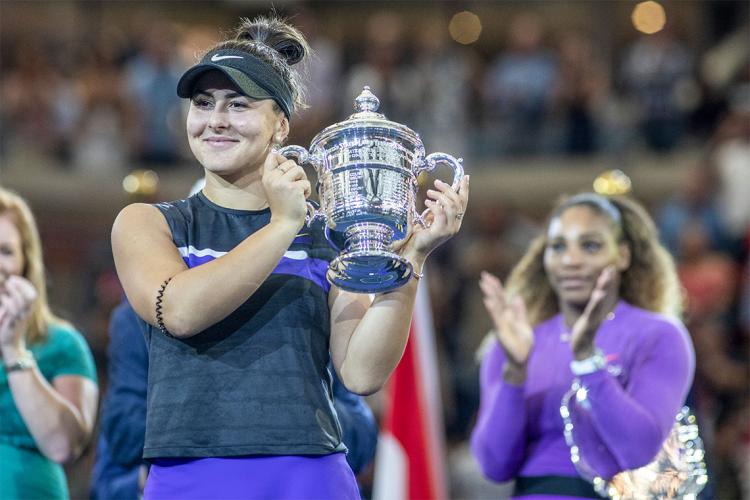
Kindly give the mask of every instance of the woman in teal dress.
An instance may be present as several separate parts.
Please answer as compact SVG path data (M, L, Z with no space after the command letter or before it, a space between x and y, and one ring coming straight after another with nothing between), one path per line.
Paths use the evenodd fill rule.
M27 205L20 197L0 187L0 354L3 368L0 372L0 498L5 500L34 498L55 499L68 497L67 482L61 465L77 457L91 435L97 411L98 392L93 357L83 337L70 325L52 315L47 304L41 248L35 222Z

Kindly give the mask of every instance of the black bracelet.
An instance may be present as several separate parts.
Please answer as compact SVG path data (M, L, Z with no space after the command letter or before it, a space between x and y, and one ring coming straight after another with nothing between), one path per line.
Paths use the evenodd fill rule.
M171 276L170 278L166 279L160 287L157 295L156 302L155 310L156 316L157 326L162 333L168 336L172 336L165 326L163 321L162 312L162 304L164 291L172 278Z

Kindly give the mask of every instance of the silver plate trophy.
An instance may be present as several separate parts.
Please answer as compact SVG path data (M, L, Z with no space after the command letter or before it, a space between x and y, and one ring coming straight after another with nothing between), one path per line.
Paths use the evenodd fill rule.
M412 266L408 261L389 249L392 242L403 239L406 235L409 218L423 226L425 213L418 213L415 206L418 187L417 177L421 172L434 170L442 162L453 168L452 188L456 190L463 175L462 160L443 153L433 153L427 156L419 135L404 125L387 120L383 114L378 113L379 99L365 86L363 91L355 100L355 112L346 120L327 127L314 137L309 149L293 145L279 149L279 153L295 160L301 165L309 164L315 168L318 178L317 189L320 201L320 210L308 203L308 224L321 217L326 223L326 236L339 253L330 265L326 275L329 281L344 290L362 293L377 293L395 289L405 284L412 275Z
M584 406L588 403L586 390L577 378L561 402L560 413L563 419L565 441L569 448L571 459L579 475L590 482L596 491L604 498L615 500L657 500L670 499L695 500L708 482L703 441L699 435L697 420L688 407L683 407L677 414L671 431L656 456L649 464L636 469L622 471L609 480L599 477L593 466L586 460L584 452L576 442L574 425L570 405L579 404Z

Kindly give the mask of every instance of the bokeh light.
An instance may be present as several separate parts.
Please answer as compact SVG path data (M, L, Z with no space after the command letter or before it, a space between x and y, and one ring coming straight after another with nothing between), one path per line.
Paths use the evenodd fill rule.
M132 172L123 179L122 184L124 191L131 196L146 197L154 195L158 191L159 178L157 173L152 170L147 170L139 169Z
M615 169L606 171L599 175L595 180L593 184L593 188L596 193L607 196L616 195L621 195L629 193L633 187L630 178L621 170Z
M666 13L662 5L657 2L649 0L644 2L638 3L633 10L631 17L634 27L639 31L646 34L653 34L661 31L666 23Z
M469 11L462 11L453 16L449 24L449 32L453 40L459 43L466 45L476 42L479 39L482 29L480 18L475 14Z

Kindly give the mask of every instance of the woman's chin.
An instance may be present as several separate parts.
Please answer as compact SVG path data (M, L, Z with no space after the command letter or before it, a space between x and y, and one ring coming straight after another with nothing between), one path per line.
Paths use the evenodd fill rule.
M567 290L559 292L559 297L561 301L573 307L578 308L584 308L587 304L589 300L591 295L591 291L587 289L581 289L579 290Z

